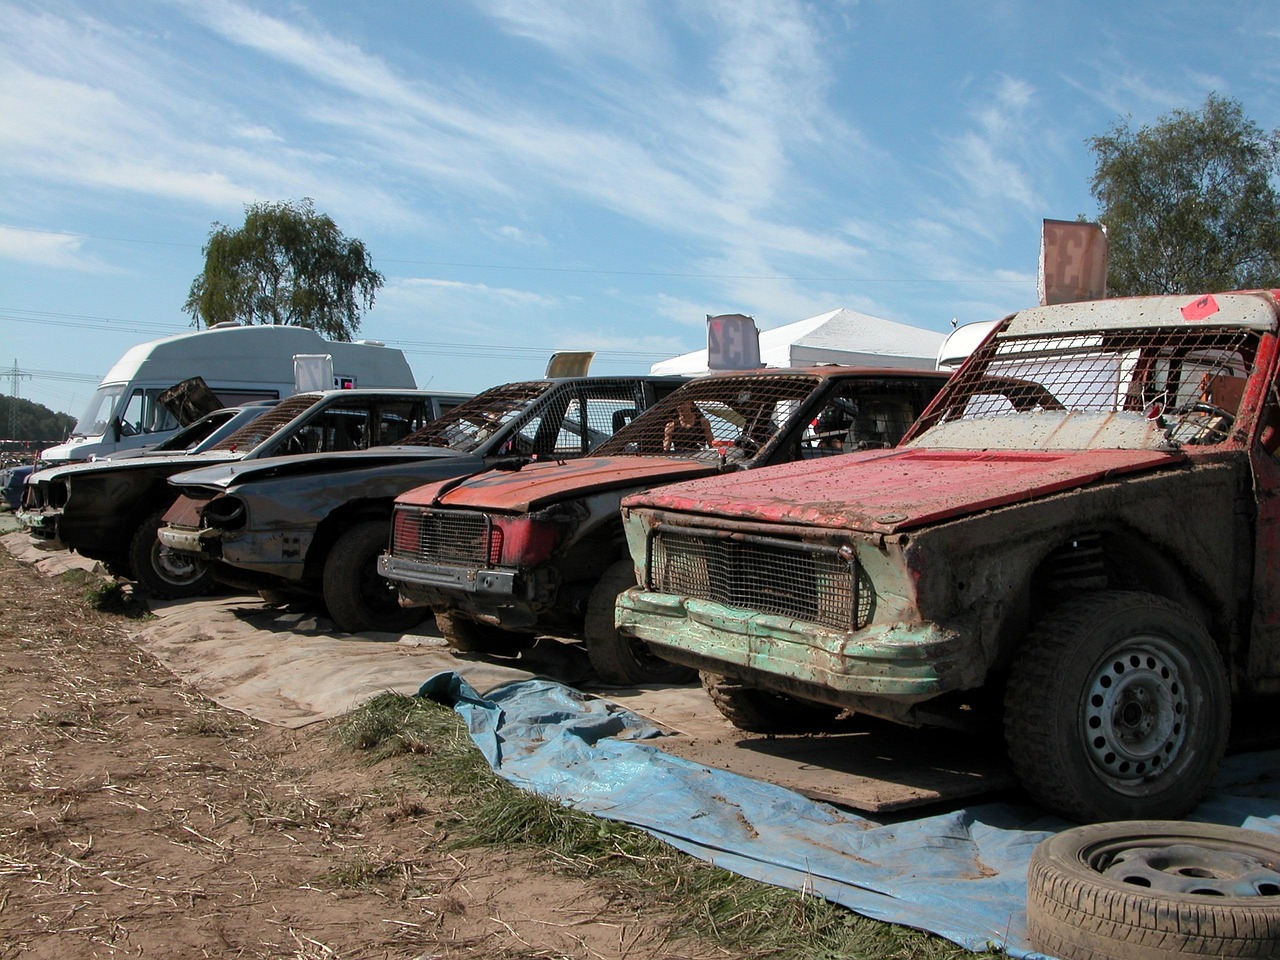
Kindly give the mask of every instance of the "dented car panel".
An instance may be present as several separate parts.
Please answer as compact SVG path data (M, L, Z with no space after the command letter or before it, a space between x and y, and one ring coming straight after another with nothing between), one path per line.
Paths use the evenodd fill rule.
M848 459L820 464L794 464L736 479L728 489L722 483L685 483L652 496L645 502L655 508L713 513L724 509L745 518L886 533L912 529L965 514L1041 497L1113 476L1173 465L1186 460L1182 454L1141 451L1030 451L1016 456L985 451L903 450L851 454ZM806 501L794 500L797 481L804 482Z
M1226 746L1232 705L1280 694L1280 536L1280 368L1276 291L1138 298L1034 308L1005 318L961 368L895 451L857 454L828 463L767 468L749 475L708 478L631 496L623 501L624 525L638 584L617 599L617 626L662 656L734 681L717 702L732 721L741 715L724 699L764 691L913 723L972 725L1001 719L1013 767L1029 792L1056 813L1079 820L1181 817L1204 791ZM994 395L990 383L1034 383L1054 399Z
M896 719L904 717L897 704L876 704L877 699L913 704L945 693L980 689L992 672L1006 666L1014 643L1043 609L1089 579L1107 576L1102 554L1126 559L1137 587L1175 586L1183 596L1195 599L1240 652L1244 650L1228 608L1212 599L1233 594L1234 570L1251 562L1236 536L1222 536L1242 524L1236 514L1247 475L1230 462L1180 466L1138 477L1081 480L1078 486L942 522L927 529L888 535L851 528L835 513L822 525L809 516L777 522L761 510L741 511L732 517L680 512L667 490L662 507L624 508L624 521L632 556L641 560L637 587L618 598L617 625L674 662L746 678L809 699ZM680 592L670 590L654 558L671 536L690 529L712 533L735 550L755 536L773 544L758 566L767 588L744 571L728 596L695 589L703 584L682 583ZM791 550L818 541L847 558L864 593L865 622L846 629L815 622L812 610L824 591L822 577L806 568L795 580L785 577ZM1057 579L1036 608L1027 603L1036 573ZM752 610L766 588L778 613ZM1189 492L1202 507L1188 517L1180 498ZM768 636L787 645L760 648L753 638ZM747 562L727 559L724 571L740 571ZM733 573L717 571L716 579L732 582ZM713 561L705 550L696 561L709 566Z
M437 416L440 396L426 391L361 389L303 393L284 399L206 450L179 456L150 456L67 465L37 472L28 488L20 518L36 539L56 540L87 557L103 561L117 571L130 575L129 546L142 520L172 503L176 492L167 484L171 476L202 467L286 455L305 448L300 438L309 438L311 445L343 446L352 442L347 421L364 426L384 416L418 426Z
M702 463L671 458L656 458L639 461L634 457L593 457L565 463L531 463L518 470L494 470L478 475L466 484L444 490L438 485L426 485L406 493L396 501L402 505L431 506L447 500L450 505L460 508L475 507L503 512L526 512L560 499L586 485L601 492L617 488L630 488L647 481L657 484L705 474L715 469Z
M311 455L254 465L224 466L178 474L169 483L183 491L165 516L159 537L166 546L271 578L298 582L307 576L306 559L318 531L318 520L331 514L335 502L354 504L387 502L401 491L428 476L454 477L484 468L483 458L432 448L402 448L388 454L384 448L341 456ZM214 510L229 511L228 501L235 502L235 526L212 526L202 518L215 500ZM251 582L230 574L237 584Z
M173 477L182 495L168 514L157 536L170 549L203 557L213 563L215 575L224 582L246 587L324 594L332 610L331 596L344 589L330 567L348 532L357 527L388 523L394 497L424 483L456 481L498 462L517 469L538 456L571 462L609 437L614 427L685 382L683 377L571 377L506 384L480 394L399 443L341 455L311 455L234 465ZM369 556L365 599L382 607L380 618L388 622L403 622L392 591L373 572L374 554ZM366 615L335 616L344 630L372 629L377 618L371 610ZM385 532L375 549L386 547Z
M618 506L626 494L700 476L710 476L793 460L817 460L860 447L878 448L894 444L946 380L945 373L834 367L717 375L691 383L623 429L592 455L572 463L530 465L513 472L491 470L459 484L439 484L412 491L397 500L390 551L379 560L379 571L397 585L403 602L447 611L454 622L461 617L515 632L536 630L586 640L598 673L617 683L660 678L621 674L596 655L609 638L589 633L588 610L594 606L611 610L616 586L605 572L626 558Z

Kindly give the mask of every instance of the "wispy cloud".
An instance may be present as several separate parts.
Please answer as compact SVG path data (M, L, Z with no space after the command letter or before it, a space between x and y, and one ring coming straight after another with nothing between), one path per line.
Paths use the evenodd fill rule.
M84 238L65 234L28 230L0 225L0 258L18 263L90 273L108 273L112 269L95 256L86 253L83 249Z

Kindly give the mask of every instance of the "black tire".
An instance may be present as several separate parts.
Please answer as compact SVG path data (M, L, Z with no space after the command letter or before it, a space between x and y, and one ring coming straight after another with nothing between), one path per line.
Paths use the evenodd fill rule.
M720 713L738 728L750 732L773 734L807 733L827 729L841 712L840 708L748 686L728 677L703 671L700 675L701 684Z
M1077 821L1180 818L1197 802L1209 784L1226 748L1231 712L1229 685L1223 662L1208 633L1183 607L1156 595L1134 592L1104 592L1075 599L1046 616L1030 633L1012 665L1005 697L1004 728L1010 761L1024 788L1047 809Z
M457 611L450 611L435 613L437 628L453 650L462 653L514 654L530 646L533 639L530 635L509 631L494 625L474 620Z
M331 617L338 628L346 632L378 631L402 633L419 624L428 612L423 608L406 608L399 605L397 587L377 573L377 559L389 543L390 521L374 520L355 524L339 535L326 556L322 578L323 599Z
M1274 958L1280 955L1280 837L1221 825L1162 821L1130 821L1096 824L1064 831L1037 844L1030 861L1027 885L1028 936L1034 949L1063 960L1169 960L1173 958Z
M640 640L623 636L616 630L614 608L618 594L635 585L634 568L630 560L620 560L608 567L593 589L588 599L583 635L590 662L599 679L607 683L623 685L644 684L682 684L692 682L698 673L693 669L667 661L654 654L649 646Z
M173 552L159 542L156 536L166 509L153 512L139 525L130 541L128 565L132 578L149 596L159 599L180 599L201 596L211 590L215 582L211 566L203 559L191 554Z

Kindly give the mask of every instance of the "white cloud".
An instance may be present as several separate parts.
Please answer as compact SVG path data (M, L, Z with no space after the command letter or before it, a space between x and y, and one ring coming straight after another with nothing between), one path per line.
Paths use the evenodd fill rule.
M634 69L650 72L669 65L675 56L661 28L650 15L650 6L635 0L593 0L589 4L576 0L476 0L475 4L507 32L543 46L557 55L575 61L598 59L621 61Z
M109 272L109 268L97 258L83 251L84 238L72 235L28 230L0 225L0 258L18 263L90 273Z
M440 308L465 302L471 305L508 308L514 307L535 308L542 310L551 309L561 304L561 299L525 290L433 278L390 278L379 294L378 303L389 306L391 300L398 309L415 308Z

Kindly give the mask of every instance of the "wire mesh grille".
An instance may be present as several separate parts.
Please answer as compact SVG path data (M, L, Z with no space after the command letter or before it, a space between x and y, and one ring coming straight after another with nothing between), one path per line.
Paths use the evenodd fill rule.
M396 510L393 524L392 555L399 558L412 560L456 562L483 567L488 565L490 526L484 514L450 510L412 510Z
M300 393L284 399L269 411L239 429L208 449L244 452L248 452L262 443L282 427L314 405L323 395L318 393Z
M593 452L593 456L666 456L705 460L722 457L751 465L781 459L821 457L853 450L894 446L943 384L943 377L800 374L777 372L717 376L691 381L616 433ZM796 438L785 452L775 447L788 435Z
M1253 331L1234 328L1152 328L1023 337L1000 336L987 344L953 379L940 406L930 415L929 423L1011 416L1036 409L1099 413L1132 413L1165 426L1168 439L1203 444L1226 440L1254 360L1258 335Z
M836 548L765 538L726 537L667 528L654 531L650 546L649 589L657 592L701 599L747 610L784 616L841 630L858 629L869 623L875 594L854 559L841 556Z
M768 444L822 382L820 377L804 375L756 375L706 378L686 384L614 434L592 454L598 456L636 455L645 456L675 456L691 458L717 458L720 450L734 449L749 456Z
M650 393L675 388L672 380L635 377L611 378L594 377L562 381L545 381L506 385L484 393L457 407L403 442L438 445L486 456L514 456L547 459L569 459L583 456L601 444L648 405Z
M470 452L525 410L529 404L549 390L553 384L549 381L532 381L507 384L487 390L464 402L400 441L400 444L448 447L457 450Z

